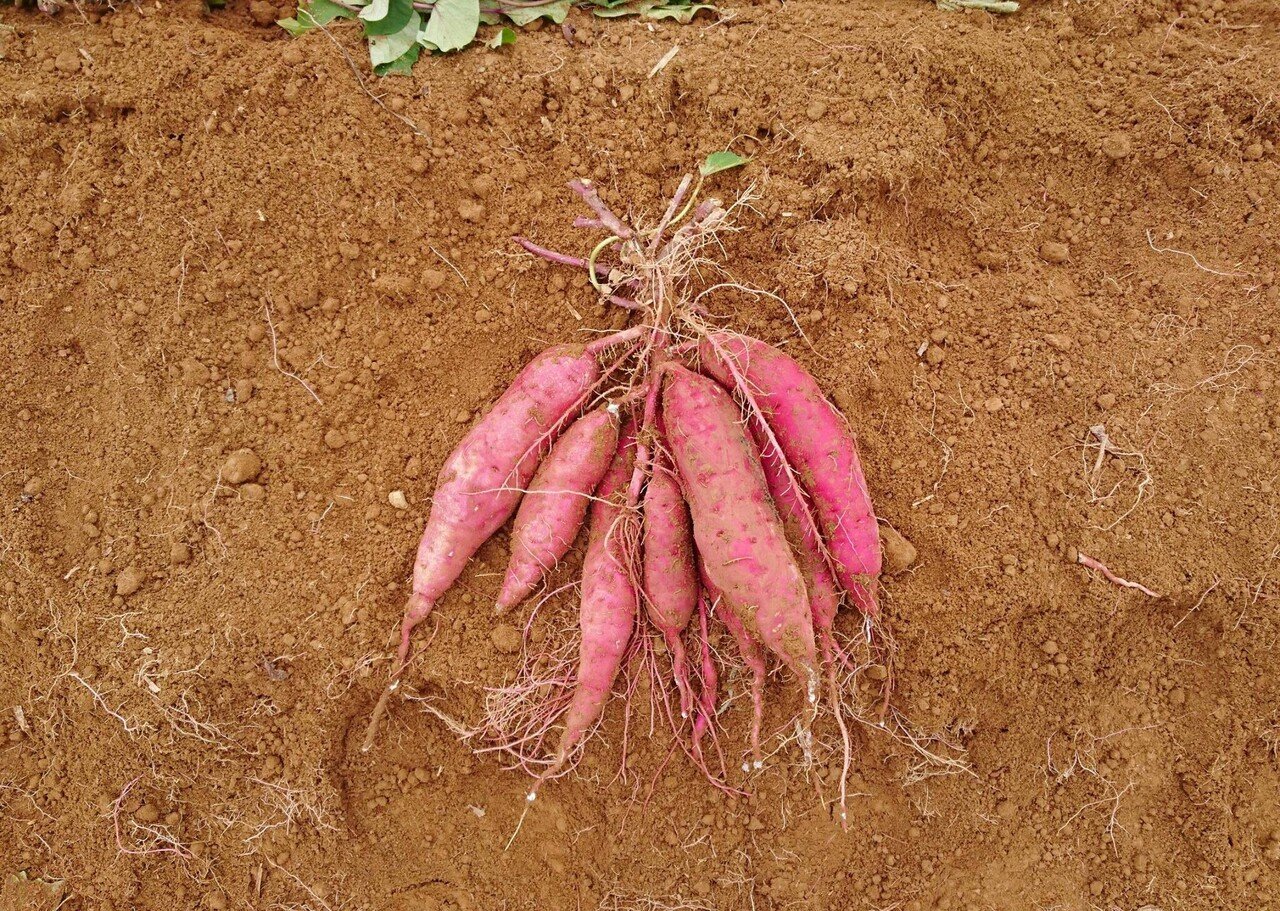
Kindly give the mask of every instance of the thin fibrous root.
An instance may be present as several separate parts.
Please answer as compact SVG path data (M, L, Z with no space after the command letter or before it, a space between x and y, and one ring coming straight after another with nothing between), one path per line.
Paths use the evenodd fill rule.
M1109 581L1119 586L1135 589L1153 598L1162 598L1160 594L1141 584L1127 580L1114 574L1106 565L1082 552L1077 552L1077 562L1087 568L1098 571Z

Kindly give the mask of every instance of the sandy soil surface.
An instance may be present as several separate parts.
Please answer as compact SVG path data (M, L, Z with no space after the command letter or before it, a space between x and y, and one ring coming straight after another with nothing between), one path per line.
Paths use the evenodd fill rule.
M690 26L574 18L574 44L555 28L525 31L513 47L424 59L410 77L360 83L365 51L350 26L289 41L260 3L218 11L184 0L89 16L0 9L0 908L618 909L1212 909L1280 907L1280 616L1280 398L1275 379L1280 343L1280 7L1269 0L1033 1L1016 17L946 14L913 0L735 2ZM424 704L470 723L519 659L489 611L507 553L505 532L487 546L423 631L406 686L373 752L358 745L381 684L436 470L454 444L535 351L623 321L577 276L521 254L511 234L581 251L568 178L590 176L618 208L652 217L681 174L711 151L732 145L752 163L715 179L720 194L755 188L719 258L734 280L785 297L813 344L805 345L778 300L728 290L714 305L729 323L795 351L855 423L879 515L915 547L915 561L883 579L882 604L899 646L894 706L950 765L931 761L871 726L858 730L850 832L832 821L832 767L808 767L792 742L749 778L735 771L747 714L741 699L724 716L729 779L751 797L724 796L668 745L636 699L622 769L623 712L617 699L575 774L550 784L513 839L530 779L459 739ZM1114 585L1077 561L1084 553L1159 595ZM785 724L787 680L777 677L769 733ZM571 592L546 609L571 618Z

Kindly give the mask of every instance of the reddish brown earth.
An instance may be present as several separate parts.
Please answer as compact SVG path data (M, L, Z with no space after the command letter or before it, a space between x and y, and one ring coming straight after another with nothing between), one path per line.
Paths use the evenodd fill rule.
M598 908L1203 909L1280 907L1280 583L1280 281L1280 10L1271 0L1036 2L1012 18L949 14L910 0L726 4L725 17L683 26L575 18L574 46L556 28L523 33L514 47L423 60L411 77L359 84L340 47L365 71L364 49L349 26L291 41L238 6L213 14L185 0L89 17L0 11L0 643L0 906L26 908L594 909ZM860 731L849 833L829 813L832 769L805 770L793 745L771 759L746 800L723 797L635 713L623 779L619 700L575 775L548 785L513 841L529 778L470 748L416 703L397 699L376 750L361 754L358 741L381 684L435 470L468 426L536 350L616 321L579 278L516 252L512 232L581 251L567 178L591 176L618 207L651 215L685 168L727 144L754 160L716 180L719 193L756 188L721 261L736 280L784 295L814 343L792 345L857 426L877 511L918 549L916 562L883 582L884 608L899 642L896 706L921 732L950 740L969 770L946 775L879 731ZM489 613L507 547L500 534L437 611L408 689L466 721L515 662ZM779 303L726 292L714 304L731 324L776 342L799 341ZM1081 551L1162 595L1120 588L1074 562ZM725 722L734 763L745 720L738 701ZM681 51L652 79L648 71L677 42ZM1095 424L1113 444L1100 459Z

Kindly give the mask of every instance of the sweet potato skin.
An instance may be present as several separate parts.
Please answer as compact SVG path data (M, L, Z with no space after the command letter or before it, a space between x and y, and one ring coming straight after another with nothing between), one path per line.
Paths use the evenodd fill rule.
M699 585L694 562L694 546L689 514L668 455L660 448L652 459L652 471L643 496L643 564L642 577L645 609L650 620L661 633L671 656L673 675L680 696L682 717L688 717L692 709L692 695L682 634L689 624L698 601Z
M823 555L814 524L805 520L805 513L809 507L784 473L781 462L756 420L749 419L753 440L761 457L761 463L769 491L781 518L806 583L815 631L820 639L829 634L838 611L840 594L836 581Z
M876 614L875 589L881 566L881 551L875 515L851 429L839 411L826 399L814 378L793 358L764 342L731 332L712 332L702 339L699 349L703 370L727 388L741 392L734 368L740 373L787 458L811 497L816 517L838 581L864 612Z
M815 656L814 631L803 577L789 546L781 520L769 496L762 468L743 429L739 407L715 381L674 364L666 374L662 406L669 443L692 519L695 541L709 580L721 591L730 607L737 612L747 630L809 684L814 680Z
M454 450L440 471L430 513L415 559L411 598L404 622L411 627L426 617L433 605L456 580L472 555L514 512L540 461L539 441L557 425L601 376L597 361L578 346L561 345L550 348L527 365L486 416L475 425Z
M583 566L579 622L581 635L578 672L574 692L564 718L564 727L554 763L543 778L558 773L584 735L601 715L629 645L638 614L639 598L634 578L636 570L626 541L638 532L627 525L636 521L634 513L625 508L625 496L634 466L634 434L624 430L613 460L598 488L591 507L589 540Z
M574 421L553 447L536 472L517 510L511 537L511 558L497 602L497 611L501 613L522 602L570 549L584 520L593 494L612 462L618 444L618 422L615 408L601 407Z

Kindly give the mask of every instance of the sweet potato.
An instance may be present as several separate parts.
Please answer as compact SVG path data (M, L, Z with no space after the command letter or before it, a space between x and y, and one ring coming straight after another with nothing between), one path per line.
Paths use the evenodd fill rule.
M652 471L643 496L643 589L646 614L662 635L671 658L672 672L680 699L681 717L690 717L693 700L683 636L698 602L698 582L694 564L693 540L688 511L667 454L658 448L652 461Z
M768 494L763 471L742 426L738 406L717 382L674 364L666 373L662 407L669 443L691 514L695 540L708 576L752 634L802 679L811 703L817 696L814 634L805 582L787 541L783 525Z
M573 695L564 716L564 727L553 763L540 777L538 784L560 772L590 727L600 718L630 641L638 611L638 592L635 584L634 545L639 532L634 526L635 514L624 507L626 490L634 465L634 433L623 432L615 457L599 486L591 508L589 542L584 560L579 620L581 633L578 670ZM529 796L531 800L536 794L537 784Z
M876 614L875 589L881 566L881 552L877 524L858 455L854 436L846 420L824 395L813 377L794 359L766 343L733 332L709 332L698 347L704 370L726 387L737 391L766 423L786 459L810 495L836 577L860 608L869 614Z
M697 641L699 648L699 671L700 685L697 711L692 730L691 745L694 757L702 768L706 767L701 745L703 737L710 731L713 736L718 700L718 670L709 640L709 615L712 609L712 601L708 588L704 586L699 595L697 610L698 614Z
M761 461L770 493L781 516L806 581L815 633L825 676L827 696L840 733L843 750L842 768L840 773L838 811L842 827L847 825L847 784L851 760L851 739L844 716L836 673L839 652L834 633L834 624L840 601L840 594L836 581L822 552L816 529L801 493L786 475L781 457L769 442L758 418L748 418L754 440L762 454Z
M457 579L469 558L513 513L540 460L541 448L568 413L594 384L601 371L595 359L576 346L561 345L548 349L526 366L486 415L462 440L442 467L432 499L432 508L416 556L411 595L402 626L401 662L407 653L409 634L430 612L436 601Z
M605 406L576 420L555 444L536 472L517 511L512 532L511 557L497 604L497 612L502 613L523 601L572 546L584 519L592 495L613 460L618 444L617 406Z
M757 419L748 420L753 440L761 456L760 460L770 494L782 520L806 583L815 631L820 640L829 636L838 609L839 595L837 584L824 557L814 523L806 520L809 506L785 474L782 462L773 446L769 442Z
M415 557L411 592L401 624L400 640L391 680L374 708L362 748L369 751L381 716L407 662L412 630L429 615L437 600L452 586L473 554L514 512L526 487L537 468L543 451L600 379L601 370L593 355L580 346L564 345L548 348L525 367L488 413L458 444L440 471L429 517Z

